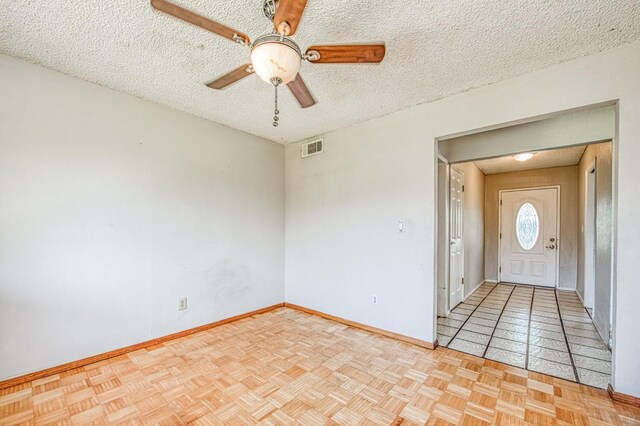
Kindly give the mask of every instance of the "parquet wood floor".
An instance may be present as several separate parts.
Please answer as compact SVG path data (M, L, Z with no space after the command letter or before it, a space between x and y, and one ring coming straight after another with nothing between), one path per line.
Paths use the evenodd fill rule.
M0 391L0 424L153 424L236 425L255 424L274 425L297 424L308 425L331 424L351 425L450 424L619 425L640 424L640 408L612 401L606 391L442 348L432 351L286 308L282 308L159 345Z

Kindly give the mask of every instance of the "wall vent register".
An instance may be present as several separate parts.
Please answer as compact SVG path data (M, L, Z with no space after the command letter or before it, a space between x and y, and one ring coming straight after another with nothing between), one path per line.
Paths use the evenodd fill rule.
M310 142L304 143L301 148L301 157L303 158L319 154L323 152L323 140L319 139Z

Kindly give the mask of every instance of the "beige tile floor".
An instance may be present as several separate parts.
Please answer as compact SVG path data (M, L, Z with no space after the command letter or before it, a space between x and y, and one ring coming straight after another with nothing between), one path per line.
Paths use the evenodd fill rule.
M611 353L596 330L589 315L574 292L558 291L546 288L518 285L485 283L468 298L454 309L447 318L438 318L438 340L441 346L534 371L604 389L609 383L611 371Z

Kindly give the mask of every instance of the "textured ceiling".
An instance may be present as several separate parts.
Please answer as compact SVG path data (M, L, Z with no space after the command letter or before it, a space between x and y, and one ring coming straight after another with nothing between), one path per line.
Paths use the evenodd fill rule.
M474 162L479 169L486 175L538 169L554 167L577 165L579 162L587 146L578 146L576 147L565 148L538 152L530 160L523 162L515 160L512 156L508 156L477 161Z
M295 38L304 50L310 44L386 41L387 56L381 65L326 65L303 63L302 75L318 101L317 106L302 110L288 92L281 96L281 119L279 128L272 128L273 89L253 75L221 92L206 88L205 83L249 60L248 50L227 40L152 9L148 0L0 0L0 52L23 58L53 69L279 142L295 141L498 81L640 39L640 2L636 0L557 0L513 1L483 0L469 1L401 0L373 2L346 0L310 0ZM272 29L262 13L262 0L174 0L178 4L246 33L253 39Z

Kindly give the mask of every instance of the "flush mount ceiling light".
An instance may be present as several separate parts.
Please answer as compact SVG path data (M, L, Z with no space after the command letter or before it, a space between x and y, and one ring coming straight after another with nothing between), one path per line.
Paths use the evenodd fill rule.
M299 74L302 59L312 63L380 63L385 55L385 44L330 45L311 45L303 55L299 47L291 37L295 33L308 0L263 0L263 12L272 23L275 32L258 37L252 44L247 35L176 5L166 0L151 0L152 7L158 10L205 29L251 49L251 63L245 64L209 83L208 87L220 90L254 73L264 81L275 86L275 112L273 126L278 127L278 88L282 83L288 87L302 108L310 107L316 102Z
M521 153L513 156L514 159L522 162L530 160L535 154L536 153L527 152L525 153Z

